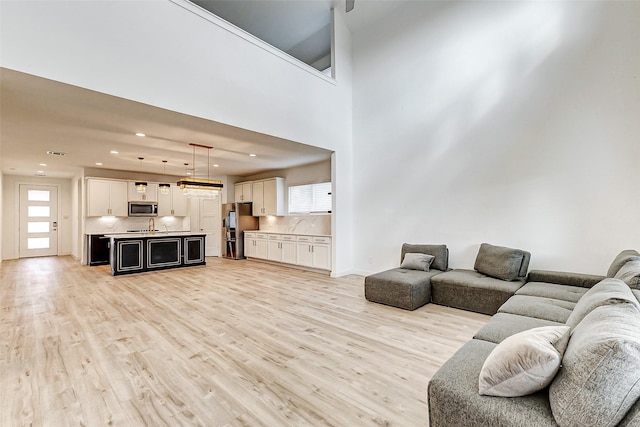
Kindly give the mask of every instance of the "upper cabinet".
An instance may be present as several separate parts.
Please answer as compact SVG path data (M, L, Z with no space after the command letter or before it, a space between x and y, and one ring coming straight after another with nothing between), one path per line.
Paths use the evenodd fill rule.
M253 203L252 210L253 216L265 216L270 215L277 216L281 216L285 215L284 191L284 178L271 178L254 182L252 184L252 199Z
M138 193L135 185L135 181L128 181L128 201L141 201L158 202L158 183L147 183L146 189L144 193Z
M236 203L249 202L253 202L252 195L252 182L242 182L234 184L234 200Z
M171 184L169 194L163 194L159 190L157 195L158 201L158 216L187 216L187 210L188 200L179 186Z
M114 216L125 217L128 215L127 192L127 183L123 181L116 181L96 179L87 179L87 216L91 217L100 216Z

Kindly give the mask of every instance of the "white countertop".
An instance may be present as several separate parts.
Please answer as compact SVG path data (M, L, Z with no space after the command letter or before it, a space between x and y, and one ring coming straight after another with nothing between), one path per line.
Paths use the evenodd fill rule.
M246 230L243 232L270 234L289 235L310 236L331 237L331 235L325 234L310 233L294 232L281 232L277 231L261 230Z
M201 232L191 232L185 231L177 232L170 232L156 231L155 233L145 232L129 232L123 233L105 234L105 237L112 238L120 239L127 238L152 237L173 237L180 236L199 235L206 234Z

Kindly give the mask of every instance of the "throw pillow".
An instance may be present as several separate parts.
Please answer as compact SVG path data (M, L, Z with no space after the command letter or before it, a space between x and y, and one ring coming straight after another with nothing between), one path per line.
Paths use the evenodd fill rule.
M633 250L624 250L615 257L610 266L607 273L607 277L612 278L614 277L621 267L629 261L636 260L640 260L640 255L637 251Z
M484 395L506 397L515 397L528 395L544 388L550 384L559 369L563 353L567 345L570 329L566 326L546 326L527 330L511 336L502 341L488 356L481 370L479 378L479 394Z
M640 289L640 260L632 260L624 264L618 271L614 277L623 281L632 289Z
M522 250L492 245L486 243L482 243L479 249L475 262L474 269L479 272L488 276L509 281L515 280L519 277L524 258L524 254Z
M598 307L606 305L629 303L636 304L640 310L640 305L628 285L618 279L612 278L608 278L591 287L579 300L565 323L573 330L585 317L585 316Z
M400 268L424 271L429 271L431 263L432 263L435 257L431 255L419 253L406 253L402 262Z
M560 426L613 426L619 423L640 396L640 312L635 305L627 303L597 307L586 316L574 330L562 361L562 367L549 388L549 401L554 418Z

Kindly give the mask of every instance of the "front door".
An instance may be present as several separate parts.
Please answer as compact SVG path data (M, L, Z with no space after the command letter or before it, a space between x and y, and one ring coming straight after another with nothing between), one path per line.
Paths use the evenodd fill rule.
M58 205L57 186L29 185L22 184L20 188L20 199L19 254L20 258L43 256L54 256L58 254L57 232L58 226Z

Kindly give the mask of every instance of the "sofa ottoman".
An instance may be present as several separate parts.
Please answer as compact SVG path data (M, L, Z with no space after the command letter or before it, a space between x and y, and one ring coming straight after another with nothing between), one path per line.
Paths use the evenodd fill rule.
M364 288L365 298L370 301L408 310L415 310L431 301L431 278L447 270L448 263L448 248L444 245L405 244L401 248L401 265L407 253L414 253L430 255L434 257L430 267L428 271L403 268L395 268L367 276L364 280Z

